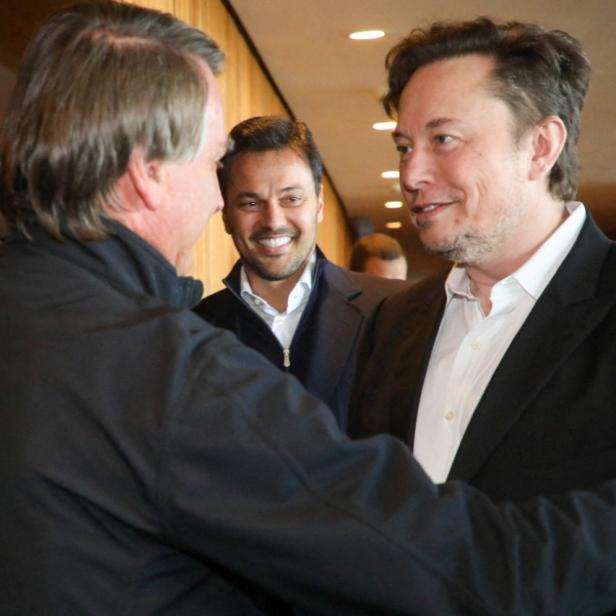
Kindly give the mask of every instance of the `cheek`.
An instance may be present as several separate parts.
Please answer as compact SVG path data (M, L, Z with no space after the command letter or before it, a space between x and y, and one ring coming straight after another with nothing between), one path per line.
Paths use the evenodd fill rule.
M287 224L299 230L305 236L309 236L311 233L315 224L314 218L309 217L305 215L296 215L294 216L287 216Z
M249 237L251 233L250 217L240 212L234 212L232 216L227 215L227 231L239 242L245 244L249 242Z
M317 207L310 205L312 206L300 208L289 213L287 216L288 221L305 232L311 232L315 230L321 216Z
M199 172L200 174L199 181L195 185L196 198L206 202L207 209L214 210L222 203L222 198L216 173L208 169Z
M472 211L479 209L482 202L494 189L498 176L494 169L489 168L484 157L479 155L465 157L457 161L455 165L447 165L443 170L443 179L453 192L453 196L460 196L464 202L465 210Z

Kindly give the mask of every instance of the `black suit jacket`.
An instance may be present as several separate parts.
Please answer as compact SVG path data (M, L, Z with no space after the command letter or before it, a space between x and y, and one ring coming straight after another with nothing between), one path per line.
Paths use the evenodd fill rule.
M453 463L449 478L468 481L497 499L517 499L589 486L616 475L616 249L588 217L574 247L554 276L509 347L478 404ZM444 279L442 275L385 302L372 323L363 346L349 432L357 437L386 431L412 445L419 398L427 366L445 304Z
M263 319L253 311L240 296L240 275L241 265L239 260L224 281L227 288L207 297L195 308L195 312L212 324L235 333L243 343L258 351L277 367L296 376L306 389L330 407L342 428L346 430L349 399L360 333L368 318L384 298L407 287L405 282L385 279L348 271L329 262L317 248L317 259L313 289L290 346L290 368L283 366L283 351L279 342Z

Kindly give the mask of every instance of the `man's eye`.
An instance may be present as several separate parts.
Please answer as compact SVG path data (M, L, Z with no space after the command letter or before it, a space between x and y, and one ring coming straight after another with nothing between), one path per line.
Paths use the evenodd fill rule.
M301 200L300 196L290 195L287 198L287 202L288 202L292 204L296 204L300 202Z
M452 142L455 139L450 135L445 134L441 134L434 137L434 141L439 145L445 145Z
M397 144L396 146L396 150L397 150L399 154L404 155L409 153L412 151L412 147L409 145Z
M240 208L245 209L254 209L258 206L258 202L254 201L244 201L246 202L241 202L239 205Z

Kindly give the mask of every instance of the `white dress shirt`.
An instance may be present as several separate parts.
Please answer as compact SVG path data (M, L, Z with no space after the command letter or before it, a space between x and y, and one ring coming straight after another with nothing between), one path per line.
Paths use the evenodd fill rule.
M435 483L446 481L461 440L482 395L510 344L544 290L575 243L586 217L584 206L577 201L566 204L569 216L541 246L526 263L515 272L493 286L490 297L492 307L488 316L483 313L479 301L470 291L470 281L463 267L453 267L445 282L446 306L432 352L423 386L418 410L413 449L415 456Z
M285 312L279 312L266 301L254 293L242 265L240 276L240 295L248 304L267 324L280 343L285 354L285 366L289 361L288 351L305 307L308 302L313 285L313 277L316 261L316 253L313 253L300 278L289 295Z

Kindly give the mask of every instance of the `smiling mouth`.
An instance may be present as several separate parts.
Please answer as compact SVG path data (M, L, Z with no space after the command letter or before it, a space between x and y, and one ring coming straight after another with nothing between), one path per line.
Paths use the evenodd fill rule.
M290 225L282 225L276 228L268 227L258 229L248 237L250 241L254 242L263 256L279 257L287 253L292 247L300 234L299 230L294 228Z
M418 214L423 213L427 213L433 211L439 207L440 207L440 205L434 204L427 204L429 205L419 206L415 206L412 208L412 212Z
M447 202L426 203L420 204L416 204L410 208L411 213L415 215L426 215L431 213L436 212L442 209L450 206L456 202L454 201L445 201Z
M280 235L276 236L262 237L255 240L259 245L264 247L268 249L276 249L284 246L290 244L294 237L290 235Z

